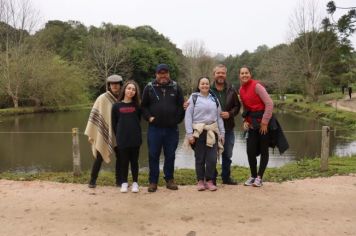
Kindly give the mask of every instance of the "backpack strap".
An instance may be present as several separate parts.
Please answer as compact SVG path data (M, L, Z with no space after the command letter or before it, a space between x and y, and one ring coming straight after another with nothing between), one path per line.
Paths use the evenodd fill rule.
M219 102L217 97L215 93L210 89L209 92L212 96L216 104L217 108L219 107Z
M149 96L152 96L152 92L154 94L158 101L160 100L158 95L153 86L153 84L151 80L147 85L147 86L149 90Z
M194 106L195 106L198 95L199 94L192 94L192 99Z
M215 101L217 107L218 109L219 105L218 99L214 93L210 91L209 92L212 96L214 101ZM195 93L193 94L192 95L192 99L194 106L194 108L198 97L198 95L199 94Z
M158 95L153 85L152 81L150 81L147 85L147 86L149 90L149 94L151 97L152 93L153 93L155 97L156 97L158 101L160 100ZM178 90L177 83L176 81L172 81L172 86L174 91L177 96L178 94Z
M176 94L178 93L177 82L173 80L172 82L173 86L173 88Z

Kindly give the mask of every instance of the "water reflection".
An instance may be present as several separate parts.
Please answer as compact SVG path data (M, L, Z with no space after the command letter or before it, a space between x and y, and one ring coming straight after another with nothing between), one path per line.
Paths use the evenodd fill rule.
M0 133L0 171L7 171L36 172L40 170L45 171L72 171L72 141L71 134L33 134L29 133L25 134L8 134ZM281 166L291 161L305 157L315 157L320 155L321 137L321 132L292 133L287 131L314 130L320 130L323 123L315 119L308 119L289 114L279 113L277 117L286 132L287 138L290 144L290 148L283 156L279 155L278 150L270 151L270 159L269 166ZM71 132L72 127L79 127L80 131L84 131L88 117L90 111L80 111L76 112L52 113L26 115L4 119L0 121L0 132L29 132L33 131L44 132ZM341 131L336 131L335 136L331 135L330 146L331 144L331 154L342 156L348 156L356 153L356 141L345 140L337 137L340 136L351 136L355 131ZM248 166L245 141L242 137L242 132L239 128L235 128L235 144L232 161L234 165ZM185 150L182 146L184 135L184 128L182 124L180 127L180 140L177 152L176 163L176 168L194 168L194 158L192 150ZM86 136L80 135L80 146L82 165L82 170L89 170L92 164L92 157L89 145ZM142 121L144 142L141 148L140 157L140 168L147 168L147 150L146 137L147 123ZM108 165L103 165L104 169L114 170L114 162ZM241 127L240 118L236 118L237 123L237 127Z

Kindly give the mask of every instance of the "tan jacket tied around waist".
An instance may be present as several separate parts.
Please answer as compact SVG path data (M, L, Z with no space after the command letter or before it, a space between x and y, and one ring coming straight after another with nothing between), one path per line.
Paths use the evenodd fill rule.
M218 126L219 125L215 122L209 125L202 123L193 124L193 131L194 129L193 136L195 138L199 138L200 134L205 130L207 131L207 135L206 144L208 147L213 147L213 146L216 142L216 137L215 135L216 133L219 138L218 143L218 153L219 155L223 152L224 148L220 138L220 134Z

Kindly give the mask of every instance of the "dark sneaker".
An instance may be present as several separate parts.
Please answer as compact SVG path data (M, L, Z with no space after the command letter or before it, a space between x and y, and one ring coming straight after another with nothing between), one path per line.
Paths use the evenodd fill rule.
M223 180L223 184L230 185L236 185L239 183L237 181L231 178L230 178L226 180Z
M260 187L264 184L262 184L262 179L258 177L257 177L252 185L255 187Z
M167 181L166 184L167 189L174 190L178 190L178 186L175 182L174 179L171 179Z
M252 186L255 180L256 179L252 177L248 177L250 178L243 184L246 186Z
M148 188L148 192L156 192L157 190L157 184L155 183L150 183Z
M96 181L94 180L90 180L88 186L90 188L96 188Z

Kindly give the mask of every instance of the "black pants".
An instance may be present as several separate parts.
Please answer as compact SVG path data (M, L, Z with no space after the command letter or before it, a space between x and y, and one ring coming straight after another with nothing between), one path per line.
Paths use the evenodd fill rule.
M207 132L203 131L200 135L198 139L196 139L195 148L194 146L195 158L195 166L197 178L198 182L200 180L207 180L205 181L213 180L215 177L216 166L217 160L217 143L216 143L211 147L206 146L206 142Z
M94 162L92 167L91 174L91 181L96 182L103 160L102 155L97 150L97 157ZM115 150L116 158L115 173L116 181L116 185L121 185L122 181L120 179L120 164L117 158L118 158L118 153L116 147Z
M269 137L268 133L264 135L260 134L258 129L254 130L255 129L249 129L248 133L247 144L247 152L250 169L251 172L251 176L255 178L259 176L262 178L268 163L269 159L269 154L268 150L269 146ZM259 169L257 174L257 155L261 153Z
M132 147L128 148L120 148L119 151L119 159L121 170L120 174L120 178L122 183L128 182L128 174L129 164L130 162L132 176L133 182L138 182L139 162L138 164L139 155L139 151L140 147Z

